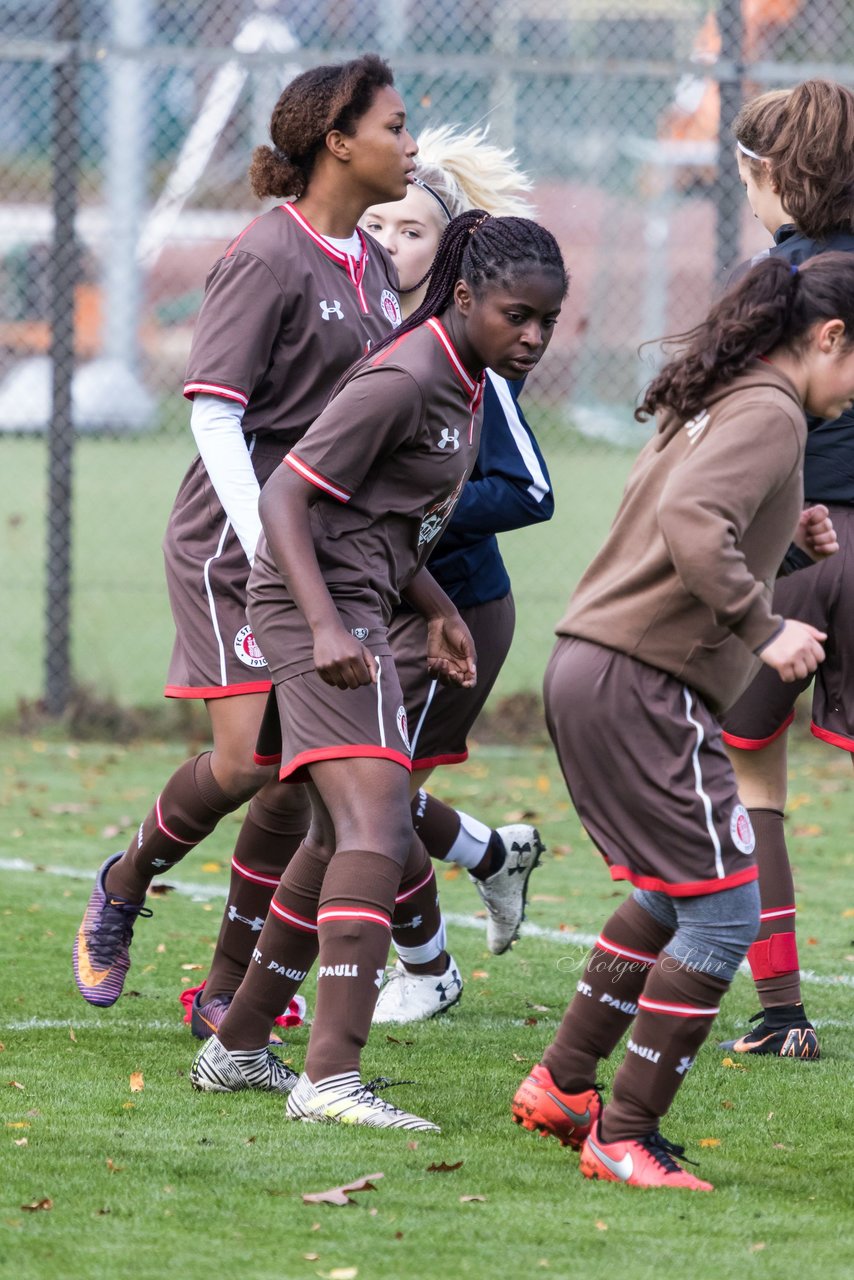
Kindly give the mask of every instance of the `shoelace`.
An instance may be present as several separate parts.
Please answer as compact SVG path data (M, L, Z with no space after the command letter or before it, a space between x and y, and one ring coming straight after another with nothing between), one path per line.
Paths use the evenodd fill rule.
M360 1090L356 1096L358 1101L362 1101L370 1104L375 1103L384 1109L399 1110L391 1103L384 1099L377 1096L378 1091L401 1085L417 1083L411 1080L394 1080L384 1077L377 1077L362 1085Z
M684 1157L684 1147L669 1141L657 1130L638 1141L657 1161L667 1172L682 1172L681 1167L674 1157L679 1157L687 1163L696 1165L696 1162Z
M138 917L149 918L153 915L152 909L120 901L109 899L102 910L99 926L89 943L89 954L99 966L107 967L114 961L117 951L132 939L134 923Z

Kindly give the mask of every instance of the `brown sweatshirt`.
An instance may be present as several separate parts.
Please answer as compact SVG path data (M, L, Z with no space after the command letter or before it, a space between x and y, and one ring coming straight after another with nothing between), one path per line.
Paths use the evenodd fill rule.
M771 611L772 584L794 532L803 503L802 467L807 423L793 383L770 364L758 359L748 372L710 393L705 409L686 423L669 410L660 413L656 433L636 460L606 542L582 578L556 631L608 646L676 676L699 692L713 710L721 712L735 701L760 666L756 653L774 637L784 621Z

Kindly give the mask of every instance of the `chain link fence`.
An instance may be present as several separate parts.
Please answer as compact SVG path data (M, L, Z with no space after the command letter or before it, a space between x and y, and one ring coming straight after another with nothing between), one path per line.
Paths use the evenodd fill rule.
M854 84L854 6L846 0L447 0L198 0L18 0L0 4L0 429L2 549L0 571L8 670L0 711L8 714L18 700L45 698L50 712L61 712L77 685L132 706L157 703L172 640L159 548L172 497L194 450L180 384L207 268L258 208L245 179L252 146L265 139L269 112L286 80L305 67L375 49L391 59L415 134L424 124L489 125L492 140L513 147L536 183L538 214L559 238L572 273L572 291L551 350L526 391L525 408L547 454L559 502L553 524L504 539L520 613L515 648L496 693L538 689L555 618L610 519L638 435L630 410L655 356L637 357L641 342L685 327L699 317L729 267L768 241L743 200L729 143L727 124L745 95L819 74Z

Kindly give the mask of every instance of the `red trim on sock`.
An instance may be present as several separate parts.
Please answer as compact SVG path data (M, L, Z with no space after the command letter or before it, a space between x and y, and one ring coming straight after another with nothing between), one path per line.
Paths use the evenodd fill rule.
M760 922L764 923L771 920L793 916L797 913L795 905L779 908L760 911Z
M431 866L426 876L415 886L411 889L399 895L395 899L395 903L399 904L406 901L417 893L427 885L434 876L434 872Z
M391 922L388 916L369 908L355 907L324 908L319 911L317 919L318 926L322 923L328 923L334 921L362 921L381 925L391 931Z
M657 954L639 952L631 950L606 938L604 935L599 935L595 945L599 948L620 957L651 966L657 961Z
M714 1017L720 1012L720 1007L702 1007L652 1000L641 995L638 999L638 1007L650 1012L664 1015L688 1018L701 1017Z
M254 883L262 884L268 886L277 887L281 880L281 876L277 877L268 876L254 871L244 865L233 855L231 862L232 869L240 876L245 879Z
M307 933L317 933L318 923L300 915L285 907L274 899L270 902L270 911L282 921L294 928Z
M176 835L166 826L163 820L160 804L160 796L158 795L155 804L155 814L157 826L165 836L178 844L182 845L186 848L192 848L200 841L192 840L187 840Z
M281 752L271 755L261 755L257 751L253 753L253 758L255 765L264 766L280 765L282 758Z

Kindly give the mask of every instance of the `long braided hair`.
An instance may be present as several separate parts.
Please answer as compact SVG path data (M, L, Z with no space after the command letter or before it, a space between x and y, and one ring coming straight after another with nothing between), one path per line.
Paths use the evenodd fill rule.
M429 319L442 313L452 305L455 285L462 278L476 296L491 286L508 288L532 269L554 272L562 282L562 297L569 289L569 276L559 247L553 235L538 223L520 217L492 217L481 209L474 209L461 214L449 222L440 240L432 266L415 288L429 278L429 287L421 304L400 326L371 348L364 360L371 359L381 350Z

